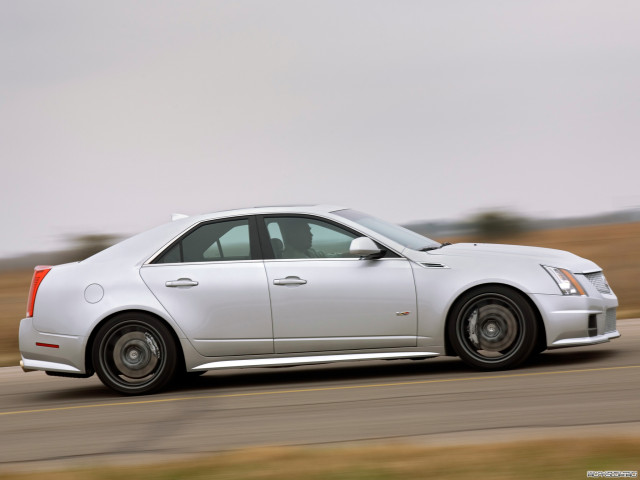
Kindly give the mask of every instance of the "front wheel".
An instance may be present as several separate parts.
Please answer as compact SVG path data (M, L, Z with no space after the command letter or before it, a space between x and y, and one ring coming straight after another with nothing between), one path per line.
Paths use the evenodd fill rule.
M177 356L175 343L166 326L156 318L144 313L133 313L116 316L105 323L100 329L95 340L92 355L93 364L97 374L105 385L122 394L129 395L147 394L160 390L174 377Z
M467 293L458 301L452 310L447 327L449 338L456 353L469 365L482 370L494 370L512 368L522 363L528 358L535 347L537 335L537 323L533 309L521 294L509 288L500 286L488 286Z

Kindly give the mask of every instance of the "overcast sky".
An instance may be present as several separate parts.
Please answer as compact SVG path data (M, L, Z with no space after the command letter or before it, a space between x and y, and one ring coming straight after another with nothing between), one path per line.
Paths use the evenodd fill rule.
M200 213L244 206L298 203L344 204L396 222L465 217L484 209L507 208L525 215L549 216L585 215L640 205L640 1L482 1L266 0L246 1L57 1L0 0L0 128L2 236L0 256L59 247L66 235L81 233L136 233L168 220L172 212Z

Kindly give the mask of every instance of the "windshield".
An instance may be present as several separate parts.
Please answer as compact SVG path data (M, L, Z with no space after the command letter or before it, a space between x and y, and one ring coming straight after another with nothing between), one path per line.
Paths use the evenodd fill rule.
M440 247L441 244L437 242L405 228L391 223L351 209L332 212L337 215L357 223L408 248L415 250L431 249Z

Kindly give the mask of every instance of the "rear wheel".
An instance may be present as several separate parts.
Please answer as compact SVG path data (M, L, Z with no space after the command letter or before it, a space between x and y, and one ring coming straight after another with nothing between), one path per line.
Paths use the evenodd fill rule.
M500 286L487 286L468 292L454 306L447 326L449 338L457 354L469 365L484 370L492 370L512 368L520 364L530 356L535 346L537 335L537 324L533 309L520 293L508 288Z
M155 392L167 385L174 375L176 367L176 345L168 329L161 321L150 315L142 313L122 314L109 320L100 329L95 340L92 354L93 364L97 374L104 384L117 392L127 395L137 395Z

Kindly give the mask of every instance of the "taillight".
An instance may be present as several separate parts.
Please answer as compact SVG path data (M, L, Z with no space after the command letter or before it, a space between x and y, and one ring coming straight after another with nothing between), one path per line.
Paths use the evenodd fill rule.
M41 283L44 278L52 268L51 266L44 266L40 265L35 267L29 293L27 309L26 313L27 317L32 317L36 295L39 287Z

